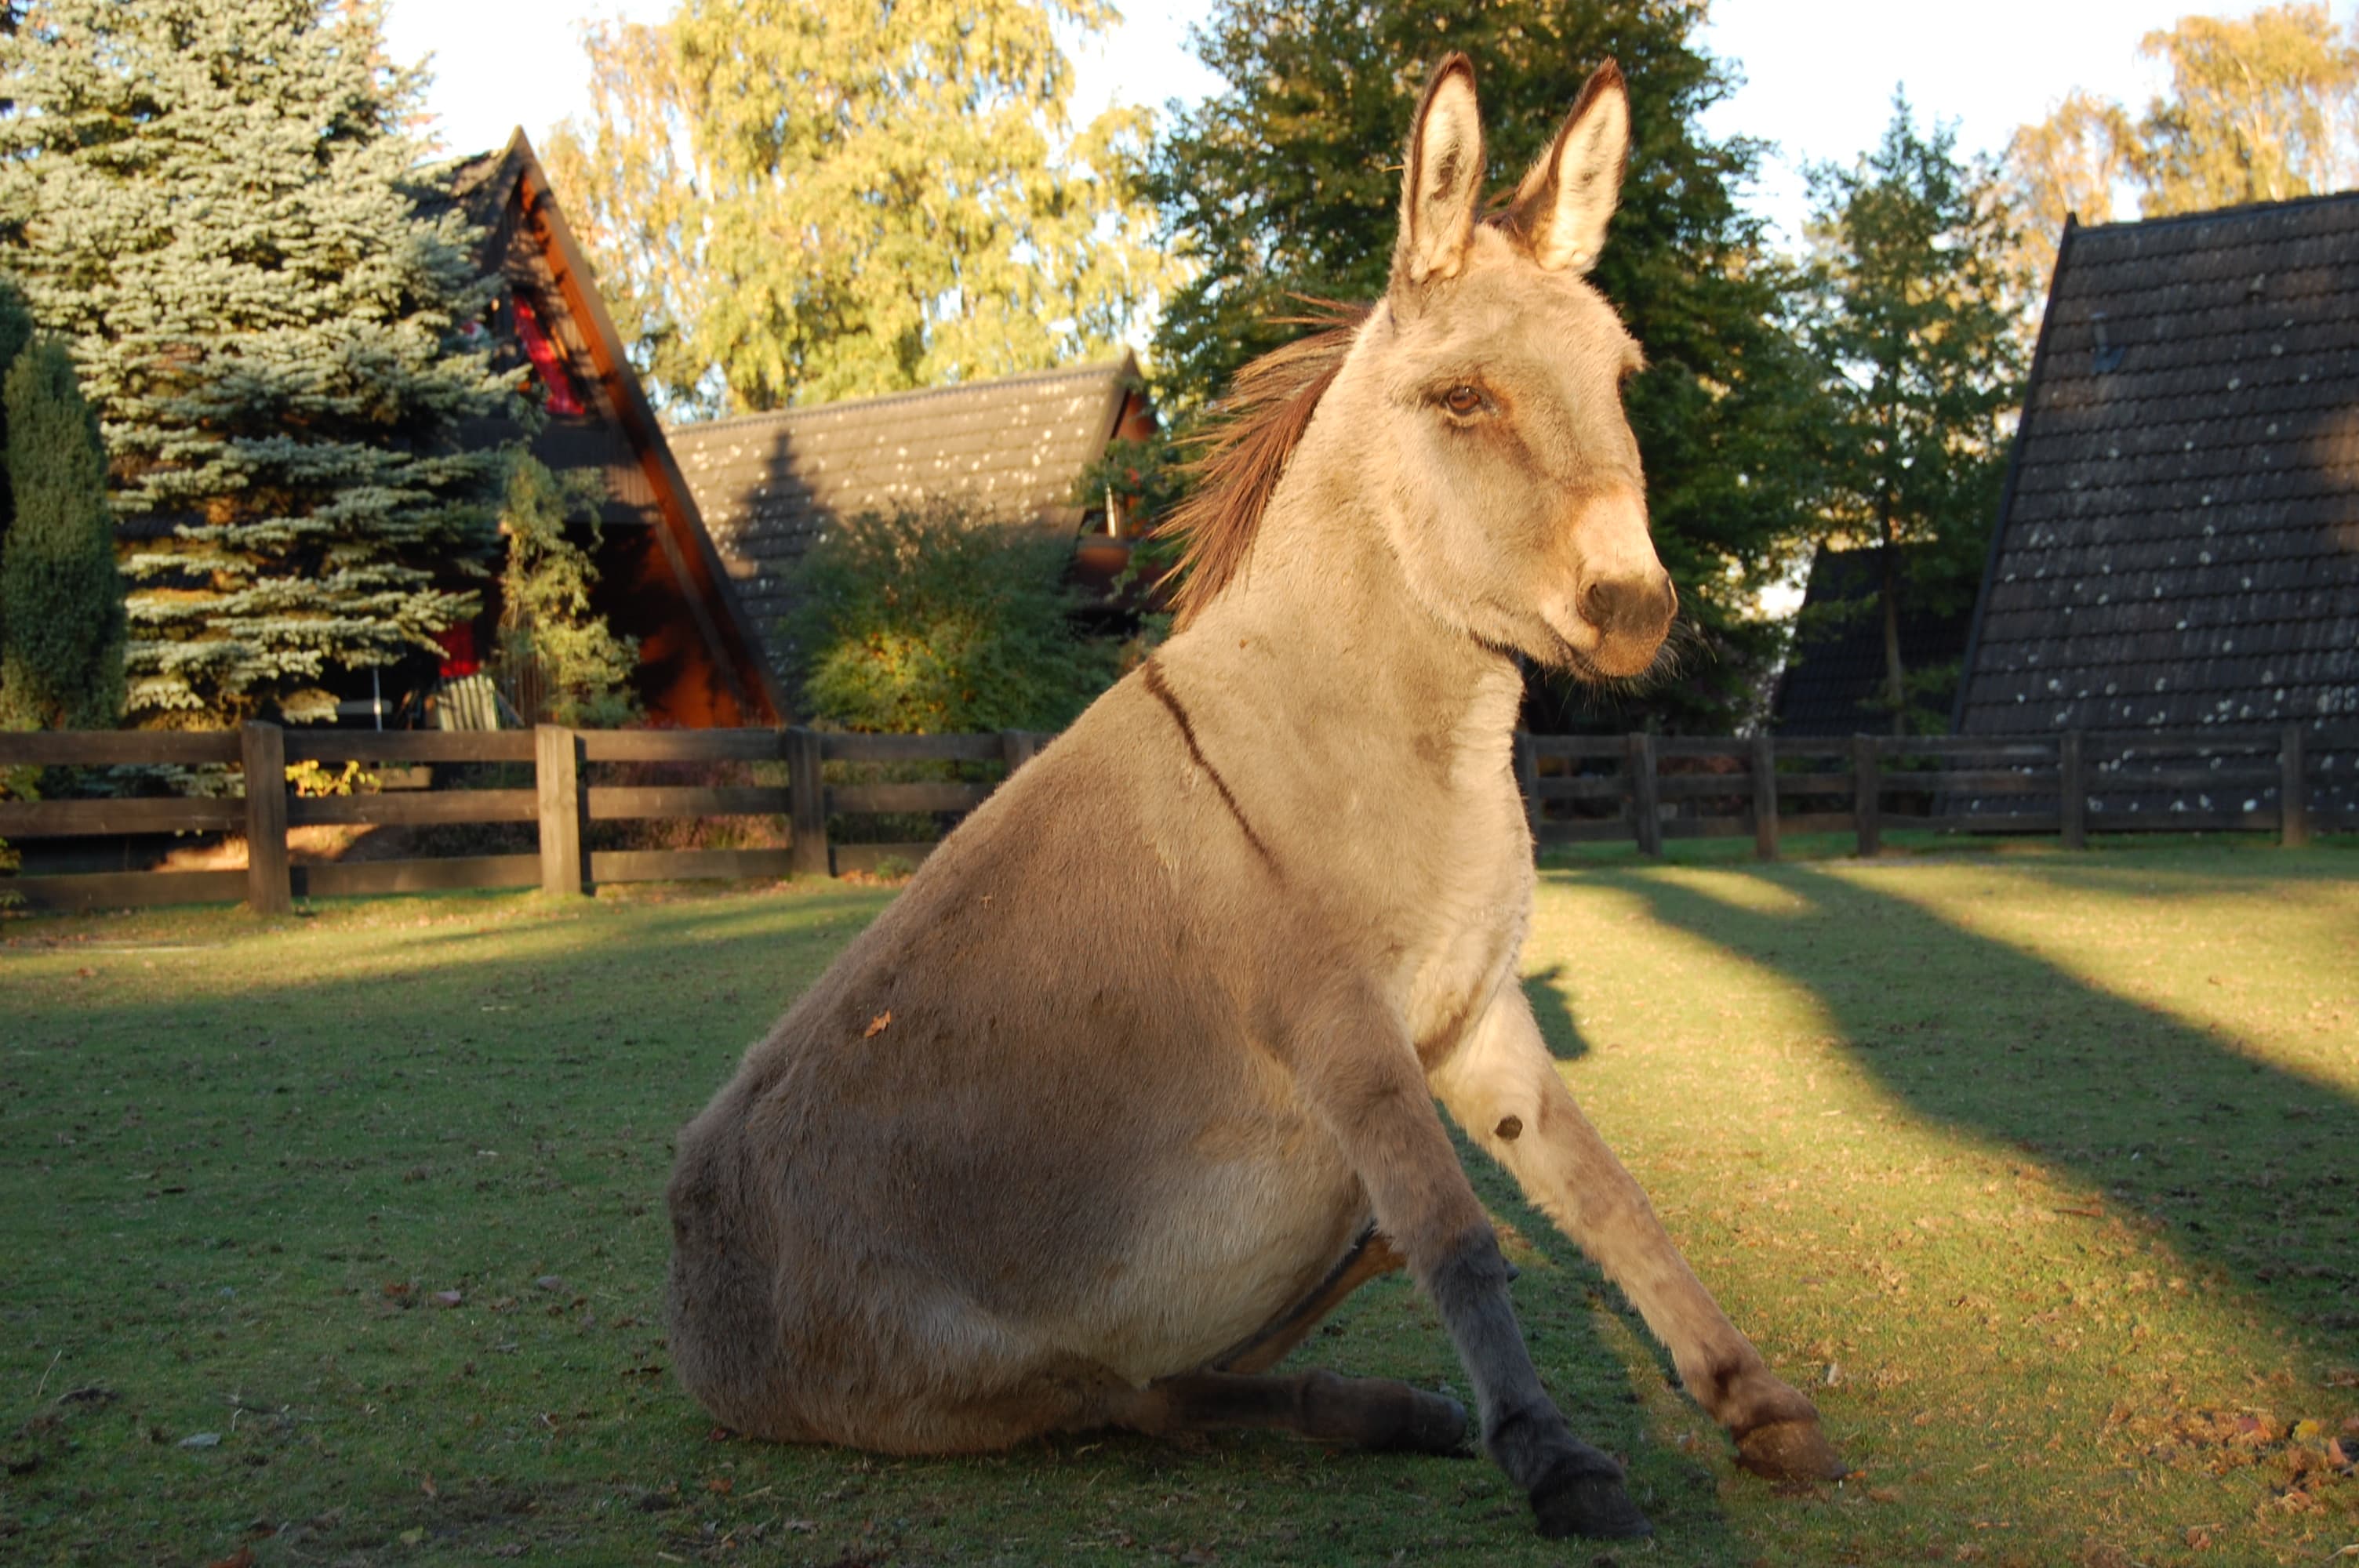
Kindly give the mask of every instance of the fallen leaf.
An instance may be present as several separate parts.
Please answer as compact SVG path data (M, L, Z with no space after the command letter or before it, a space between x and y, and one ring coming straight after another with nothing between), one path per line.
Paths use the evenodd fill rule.
M538 1277L534 1282L537 1287L545 1291L553 1292L563 1291L566 1282L561 1276L552 1273Z
M873 1017L864 1033L864 1038L873 1038L886 1030L892 1022L892 1011L888 1009Z
M427 1474L422 1478L420 1489L423 1495L430 1498L439 1498L439 1492L434 1479L430 1474Z
M454 1290L435 1292L431 1299L435 1305L445 1308L455 1308L462 1304L463 1298L462 1292Z
M177 1445L183 1448L194 1449L210 1448L220 1444L222 1438L219 1433L203 1432L192 1434L180 1440Z
M727 1496L734 1490L734 1478L725 1476L712 1477L706 1482L705 1488L708 1492L720 1496Z
M253 1568L255 1559L249 1546L241 1545L236 1551L227 1556L216 1560L207 1564L205 1568Z

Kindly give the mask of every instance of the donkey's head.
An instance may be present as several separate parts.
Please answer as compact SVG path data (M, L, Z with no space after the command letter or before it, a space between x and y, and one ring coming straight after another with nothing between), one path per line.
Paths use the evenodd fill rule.
M1593 75L1549 148L1488 219L1478 211L1484 159L1473 69L1462 54L1441 62L1427 85L1409 136L1390 286L1360 345L1385 429L1366 432L1386 481L1386 517L1395 552L1423 603L1474 636L1593 677L1634 675L1650 666L1671 624L1678 598L1649 539L1639 454L1621 406L1621 383L1643 363L1639 347L1585 276L1598 256L1621 182L1630 125L1623 77L1610 61Z

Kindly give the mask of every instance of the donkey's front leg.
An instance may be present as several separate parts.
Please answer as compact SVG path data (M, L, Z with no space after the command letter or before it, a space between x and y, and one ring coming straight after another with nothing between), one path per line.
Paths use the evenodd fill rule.
M1508 1269L1489 1222L1435 1110L1400 1021L1373 999L1355 994L1318 1012L1319 1023L1298 1038L1298 1083L1339 1143L1371 1199L1378 1224L1403 1254L1437 1308L1473 1387L1485 1450L1528 1497L1542 1535L1637 1536L1652 1528L1624 1489L1621 1469L1610 1456L1575 1438L1539 1382L1507 1298Z
M1835 1478L1846 1469L1823 1434L1812 1402L1770 1372L1757 1350L1727 1318L1679 1252L1642 1191L1592 1127L1566 1087L1542 1041L1522 989L1506 984L1454 1052L1430 1072L1430 1085L1463 1129L1511 1172L1529 1199L1584 1249L1623 1291L1671 1354L1680 1379L1707 1411L1733 1433L1746 1466L1777 1477Z

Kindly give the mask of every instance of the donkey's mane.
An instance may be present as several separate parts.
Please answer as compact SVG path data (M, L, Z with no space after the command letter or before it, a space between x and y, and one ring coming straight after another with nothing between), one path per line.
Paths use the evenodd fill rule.
M1201 440L1203 449L1186 467L1197 486L1156 533L1182 542L1181 557L1169 577L1177 626L1185 627L1240 574L1272 495L1320 401L1343 365L1353 337L1374 307L1306 297L1304 315L1279 319L1281 324L1311 326L1319 330L1253 360L1238 372Z

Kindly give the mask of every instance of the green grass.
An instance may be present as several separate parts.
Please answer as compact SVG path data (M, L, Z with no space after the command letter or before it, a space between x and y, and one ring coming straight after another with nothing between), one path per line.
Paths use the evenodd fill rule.
M644 892L565 907L510 895L340 903L273 924L220 910L0 924L0 1560L15 1563L890 1562L1658 1563L2324 1564L2359 1540L2359 1482L2333 1470L2328 1444L2359 1452L2359 856L2207 846L1745 864L1741 846L1675 844L1670 865L1588 850L1546 872L1527 979L1571 1086L1649 1191L1701 1275L1785 1375L1810 1387L1857 1474L1843 1486L1781 1494L1739 1472L1614 1294L1487 1166L1476 1172L1525 1268L1516 1297L1543 1373L1582 1432L1625 1456L1658 1539L1612 1551L1538 1542L1505 1480L1484 1462L1337 1454L1276 1437L1065 1439L984 1461L909 1462L748 1444L717 1432L669 1381L659 1322L669 1141L766 1023L891 894L839 886L694 895ZM1397 1280L1364 1292L1299 1359L1463 1385L1421 1299Z

